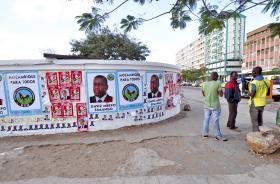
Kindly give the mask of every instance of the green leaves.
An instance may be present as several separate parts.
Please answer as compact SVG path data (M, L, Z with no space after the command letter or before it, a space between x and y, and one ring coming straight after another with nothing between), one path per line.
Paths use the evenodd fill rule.
M141 42L138 42L134 39L129 38L126 34L123 34L115 32L111 32L108 28L104 28L99 32L91 32L85 40L74 40L70 43L72 47L70 51L75 54L91 58L102 59L127 60L125 59L134 60L146 60L146 57L150 54L150 50L148 49L146 45Z
M239 14L245 11L258 6L265 6L262 12L265 13L270 12L271 16L275 16L279 15L280 5L280 0L261 0L257 1L251 0L227 0L223 1L223 7L218 7L217 1L195 0L176 0L174 4L170 5L170 10L159 13L159 14L149 18L137 17L130 15L126 16L125 18L121 19L121 27L125 33L139 28L145 22L154 20L160 17L168 14L171 15L170 24L173 29L183 29L187 27L188 22L195 20L197 20L200 22L199 31L200 34L209 34L215 30L224 28L225 24L224 21L231 17L239 16ZM134 2L142 5L155 2L160 0L121 0L119 4L112 10L108 12L101 14L98 8L93 8L92 13L85 13L80 16L75 17L78 19L77 23L80 24L80 29L87 33L99 31L103 26L110 14L129 2ZM94 2L98 4L103 4L107 3L112 4L118 1L112 0L95 0ZM163 0L159 2L166 3L170 3ZM275 32L278 34L277 30L273 32Z
M89 32L95 31L97 32L101 30L103 24L106 20L109 17L106 15L101 15L97 12L99 12L99 9L93 7L92 9L92 13L84 13L80 16L77 16L74 18L78 19L77 22L79 25L80 23L80 29L81 31L85 31L87 33L91 33Z
M172 13L171 21L170 25L171 25L173 29L178 29L176 28L184 29L186 27L187 23L188 22L192 20L191 18L186 11L180 11L178 12L176 11Z
M133 16L129 15L125 18L127 19L122 19L121 22L121 28L124 29L124 32L130 32L133 28L134 30L139 28L137 27L143 23L143 20L141 19L137 19Z
M262 11L264 13L266 13L271 10L271 16L275 16L279 14L280 4L280 0L270 0Z
M271 30L272 34L273 37L279 35L280 37L280 23L273 23L269 25L269 29Z

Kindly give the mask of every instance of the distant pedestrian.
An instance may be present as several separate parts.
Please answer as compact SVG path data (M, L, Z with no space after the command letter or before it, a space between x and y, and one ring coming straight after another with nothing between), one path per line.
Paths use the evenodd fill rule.
M256 67L252 69L252 74L254 78L254 80L249 84L250 100L248 101L248 105L251 118L253 132L255 132L260 131L259 126L263 126L263 115L264 107L266 106L267 102L267 96L270 90L269 88L270 84L270 81L262 76L262 68L260 67Z
M204 112L203 133L203 137L208 139L209 135L209 122L212 115L215 131L215 136L217 140L227 141L227 139L223 137L221 132L219 123L221 111L220 101L219 100L219 96L222 97L223 93L221 85L218 81L217 83L218 77L218 73L216 72L212 72L210 77L210 81L202 84L202 93L204 97Z
M238 83L237 84L238 74L236 71L232 71L230 75L230 82L228 82L225 86L225 91L224 95L227 100L228 104L229 113L227 125L231 130L240 131L236 125L236 121L238 104L239 103L241 98L241 94Z

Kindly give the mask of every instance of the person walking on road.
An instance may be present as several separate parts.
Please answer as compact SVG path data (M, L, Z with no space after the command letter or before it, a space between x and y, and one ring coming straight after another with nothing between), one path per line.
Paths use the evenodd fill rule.
M230 75L230 82L228 82L225 86L225 90L224 95L227 100L228 104L229 113L227 125L231 130L234 130L240 132L240 131L236 125L236 120L238 104L239 103L241 98L241 94L237 81L238 77L238 73L236 71L232 71Z
M254 80L249 84L249 88L250 98L248 102L248 105L251 119L253 132L255 132L260 131L259 126L263 126L263 115L264 107L266 106L267 102L267 96L270 90L269 88L270 84L270 81L262 76L262 68L258 66L258 67L253 68L252 73Z
M218 77L218 73L216 72L212 72L210 77L210 81L202 84L202 94L204 97L204 112L203 133L203 137L208 139L209 135L209 122L212 115L215 131L215 136L217 140L227 141L227 139L223 137L221 132L219 123L221 111L220 101L219 100L219 96L222 97L223 93L221 85L218 81L217 83Z

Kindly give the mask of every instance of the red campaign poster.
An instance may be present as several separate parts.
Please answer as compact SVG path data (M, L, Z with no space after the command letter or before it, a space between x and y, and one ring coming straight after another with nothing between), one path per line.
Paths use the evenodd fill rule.
M55 118L62 118L63 116L62 111L62 107L61 103L53 103L52 107L51 105L52 117Z
M63 117L73 117L73 104L71 103L63 103L62 107L63 111Z
M80 101L80 87L71 87L70 90L70 96L72 101Z
M83 132L88 131L88 121L87 117L77 117L77 122L78 132Z
M59 88L60 96L60 100L62 101L66 101L71 100L71 95L70 88L66 87L61 87Z
M61 86L65 86L70 87L71 85L71 76L69 71L65 72L58 72L59 78L59 85Z
M59 102L60 100L60 91L58 87L56 86L52 86L54 87L49 87L48 89L50 101L53 102Z
M58 81L57 72L47 72L46 74L47 82L47 86L57 86L58 85Z
M76 105L77 117L87 117L87 108L86 103L77 103Z
M82 71L71 71L72 85L77 86L78 85L79 87L82 83Z

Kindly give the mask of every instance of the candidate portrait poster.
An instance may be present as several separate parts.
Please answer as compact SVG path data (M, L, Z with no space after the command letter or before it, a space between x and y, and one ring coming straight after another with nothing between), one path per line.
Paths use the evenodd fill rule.
M40 89L39 88L38 73L36 72L16 72L12 73L6 73L7 85L9 102L10 106L9 105L11 115L37 115L42 113Z
M86 74L87 94L87 98L88 110L89 114L98 113L102 113L113 112L117 111L117 98L116 91L117 87L116 82L116 74L113 72L87 72Z
M8 113L7 104L5 95L4 80L4 75L0 73L0 117L2 116L6 116Z
M126 110L139 108L143 107L144 103L143 102L143 83L142 78L139 72L137 71L124 71L122 72L118 72L118 79L119 99L119 109L122 110Z
M164 86L164 73L162 72L147 72L146 75L147 94L147 101L148 105L153 106L158 106L163 105Z

